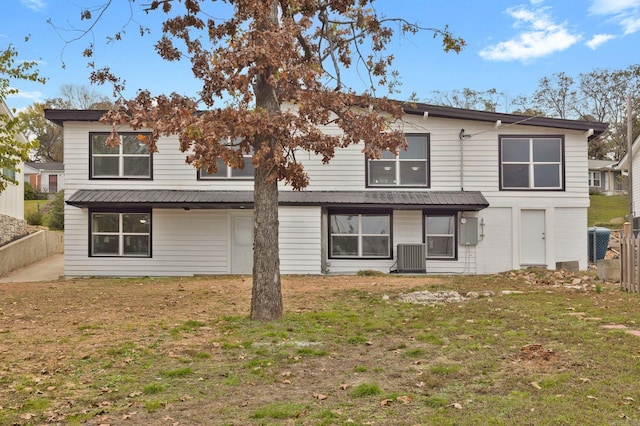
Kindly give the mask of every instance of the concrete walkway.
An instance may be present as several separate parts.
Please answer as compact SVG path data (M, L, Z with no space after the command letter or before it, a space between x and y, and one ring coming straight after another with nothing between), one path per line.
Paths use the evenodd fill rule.
M36 262L28 266L12 271L5 275L0 277L0 283L28 282L43 281L53 281L57 280L64 275L64 254L56 254Z

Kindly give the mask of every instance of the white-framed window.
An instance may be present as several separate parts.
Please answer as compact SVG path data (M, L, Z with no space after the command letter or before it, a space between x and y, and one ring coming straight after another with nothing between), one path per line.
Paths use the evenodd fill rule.
M227 179L244 179L249 180L254 178L255 168L252 160L253 156L253 152L246 154L242 153L242 159L244 163L243 167L241 169L239 164L227 165L222 158L218 158L216 162L217 173L211 173L206 169L200 169L198 172L198 179L204 180ZM233 143L236 145L241 141L238 139ZM228 144L232 144L229 140Z
M151 257L151 211L116 212L110 211L91 211L90 256L129 257Z
M330 258L391 258L391 213L333 213L329 215L330 247Z
M139 137L142 133L130 133L120 133L120 143L118 146L110 147L106 145L106 141L109 136L109 133L90 133L90 178L95 179L152 179L152 155L148 150L147 146Z
M564 140L562 136L532 136L504 135L500 138L500 190L564 190Z
M429 134L405 134L408 144L407 150L399 151L398 156L394 156L391 152L387 151L383 152L381 159L367 160L368 171L367 186L374 187L406 186L411 187L428 187L430 183L429 180Z
M10 180L11 180L15 181L16 177L16 173L15 169L14 169L6 167L1 170L1 171L4 176Z
M425 235L426 255L427 259L456 259L456 214L444 215L435 215L427 214L425 217Z
M589 186L592 187L600 187L601 185L601 172L597 171L590 171L589 174Z
M217 159L217 173L210 173L206 170L199 170L199 179L203 180L214 179L254 179L255 168L252 159L252 155L243 155L244 163L244 168L236 168L229 166L220 158Z

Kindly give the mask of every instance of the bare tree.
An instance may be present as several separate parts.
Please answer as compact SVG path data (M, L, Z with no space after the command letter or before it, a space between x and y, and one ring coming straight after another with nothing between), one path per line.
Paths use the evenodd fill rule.
M63 134L62 129L45 119L44 108L79 109L108 109L114 105L108 96L99 93L96 89L86 85L65 84L60 88L58 97L48 99L43 103L35 103L19 113L18 117L25 125L24 133L31 140L36 139L39 145L35 156L40 160L58 162L63 162Z

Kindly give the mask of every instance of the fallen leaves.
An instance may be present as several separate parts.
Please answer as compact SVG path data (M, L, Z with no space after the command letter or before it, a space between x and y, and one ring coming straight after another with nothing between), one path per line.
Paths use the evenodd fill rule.
M409 395L404 395L394 398L396 399L391 399L387 398L380 401L380 405L383 406L388 406L396 402L403 403L401 404L407 405L411 404L414 400L413 396Z

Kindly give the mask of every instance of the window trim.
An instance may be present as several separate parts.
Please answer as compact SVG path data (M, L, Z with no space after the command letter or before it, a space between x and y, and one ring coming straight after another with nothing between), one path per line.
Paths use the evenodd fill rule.
M120 143L118 157L120 162L118 167L122 166L119 176L94 176L94 170L93 160L94 156L93 151L93 142L92 140L93 136L108 136L110 132L89 132L89 180L129 180L148 181L153 180L153 153L148 152L149 164L149 176L123 176L124 168L122 162L124 155L122 152L122 142ZM125 135L145 135L150 136L151 132L118 132L118 135L124 136Z
M426 261L436 260L441 261L458 261L458 250L459 228L459 216L457 211L435 211L423 210L423 217L422 221L423 231L422 233L423 237L423 242L425 246ZM429 252L427 240L427 217L452 217L454 221L454 232L452 236L453 240L453 256L449 257L450 256L429 256ZM446 234L430 234L432 235L441 236Z
M200 181L253 181L255 177L255 172L250 176L233 176L233 171L237 168L233 168L225 163L224 166L226 169L226 176L217 176L215 175L203 176L204 169L197 169L197 180ZM252 162L253 155L243 155L244 160L246 165L247 159Z
M589 171L589 187L599 188L602 187L602 173L599 171ZM596 180L598 181L598 185L594 184ZM597 174L597 179L595 178L596 176Z
M431 187L431 163L430 140L430 133L412 132L414 133L405 133L405 136L417 136L426 137L426 156L425 160L426 166L426 185L412 185L390 184L370 184L370 162L375 161L380 161L377 159L370 159L365 156L365 188L419 188L423 189ZM406 159L402 160L397 156L395 157L396 169L396 175L400 174L400 167L398 167L399 163L403 161L418 161L414 159Z
M560 134L502 134L498 136L499 178L499 191L517 191L538 192L542 191L549 192L561 192L566 190L566 164L565 141L565 136ZM560 175L560 186L557 188L540 188L532 187L524 188L504 187L503 182L503 169L504 163L502 157L503 139L528 139L530 143L530 150L531 148L531 141L537 139L559 139L561 144ZM545 164L547 163L534 163L531 158L528 165ZM505 164L513 164L508 162ZM531 178L531 171L529 171L530 175Z
M215 175L203 176L204 169L197 169L197 180L200 181L253 181L255 178L255 168L253 174L249 176L234 176L233 173L234 170L245 170L243 169L234 168L222 161L223 165L226 170L226 176L217 176ZM246 166L247 162L252 162L252 160L254 155L252 147L250 154L242 154ZM229 138L226 144L231 146L231 142ZM222 159L219 156L218 159ZM218 169L218 173L221 171Z
M88 257L93 258L116 258L121 259L125 258L136 259L148 259L153 257L152 247L153 221L152 208L136 208L128 209L106 208L89 208L88 223ZM123 235L129 235L122 232L122 215L133 213L149 214L149 231L148 235L149 253L148 255L130 255L120 254L116 255L110 254L93 254L93 238L94 234L92 228L92 217L94 213L100 213L119 214L119 229L118 233L119 241L119 251L123 250L122 239ZM147 235L145 234L131 234L134 235Z
M328 259L337 260L388 260L393 259L393 211L390 209L337 209L327 211L327 232L328 236L327 251L327 255ZM388 247L388 256L332 256L332 243L331 218L336 215L380 216L384 215L389 217L389 234L379 234L382 235L388 235L389 240ZM360 233L351 235L358 235L358 251L360 254L362 249L361 242L362 234ZM359 221L359 225L361 228L361 221Z

